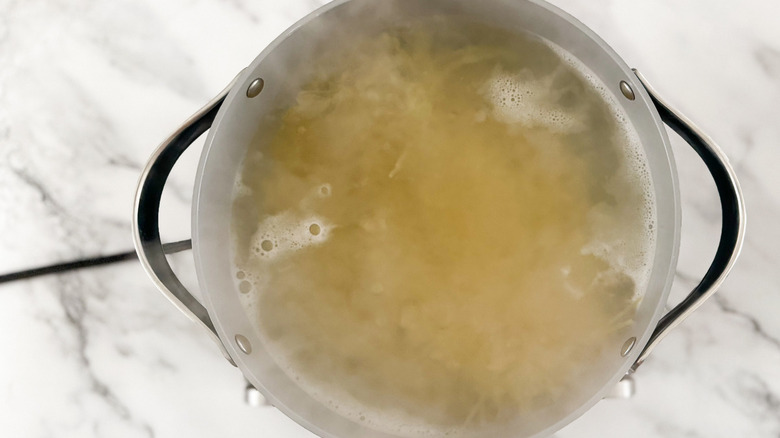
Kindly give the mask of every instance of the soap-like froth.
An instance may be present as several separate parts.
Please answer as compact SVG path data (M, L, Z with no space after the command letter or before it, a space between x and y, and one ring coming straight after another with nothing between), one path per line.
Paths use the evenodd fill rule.
M278 215L266 217L258 226L252 240L251 249L256 256L271 259L288 256L290 252L301 250L311 246L321 244L327 240L331 229L322 218L315 216L310 216L299 220L289 213L283 213Z
M643 188L642 216L644 223L639 240L647 242L645 250L635 255L625 250L625 230L614 228L611 219L610 206L596 205L589 215L596 233L593 240L582 248L583 253L599 256L612 265L615 275L625 274L630 276L636 284L635 297L639 298L645 289L649 278L648 267L655 249L655 200L652 188L652 181L642 143L634 127L614 95L584 63L552 42L545 40L546 44L558 55L565 65L577 72L603 99L617 123L613 143L621 145L624 158L623 166L618 170L619 174L605 186L614 194L620 195L621 189L615 185L629 183ZM567 109L555 101L557 90L553 84L558 69L538 78L527 70L512 73L497 68L486 87L486 96L492 106L494 118L509 124L519 124L526 128L541 127L561 133L572 134L583 129L584 109L571 104Z
M532 78L525 72L513 74L505 71L497 70L492 78L488 80L487 95L489 100L492 104L495 117L507 123L518 123L528 127L542 126L563 133L574 132L582 127L581 123L576 114L566 110L551 102L550 95L553 78L552 74L539 79Z
M625 246L630 246L625 240L626 230L616 229L614 224L605 217L603 206L594 208L590 215L590 219L594 224L593 229L598 231L591 242L582 249L583 253L597 255L610 263L615 273L622 273L630 276L636 284L635 297L639 299L646 289L651 271L650 269L655 252L656 230L655 222L656 214L656 203L652 179L646 155L640 137L618 99L587 65L559 46L547 40L543 41L558 55L563 62L579 74L600 96L607 105L617 125L614 135L613 143L621 146L624 160L617 173L607 185L613 194L619 196L621 191L618 185L628 183L643 190L641 207L642 225L639 229L639 241L643 242L641 251L632 255Z

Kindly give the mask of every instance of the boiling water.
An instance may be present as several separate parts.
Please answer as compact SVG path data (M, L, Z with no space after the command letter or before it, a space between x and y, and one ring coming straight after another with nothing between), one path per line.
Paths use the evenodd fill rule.
M385 431L413 434L458 434L512 422L590 395L576 392L583 379L604 379L604 357L615 358L646 283L653 250L654 215L651 183L641 147L614 98L579 62L545 41L466 23L428 22L388 32L313 62L314 73L293 104L279 113L276 133L263 132L249 150L237 186L233 216L238 288L260 335L277 361L309 394L345 416Z

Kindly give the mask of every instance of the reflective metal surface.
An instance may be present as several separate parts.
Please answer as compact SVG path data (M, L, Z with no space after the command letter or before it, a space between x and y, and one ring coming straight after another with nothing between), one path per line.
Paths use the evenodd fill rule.
M271 406L262 394L250 383L246 380L245 393L245 402L248 406L257 408L258 407Z
M251 354L252 350L252 346L249 340L244 336L238 333L234 338L237 345L241 351L245 354Z
M619 85L622 94L628 99L632 101L635 100L635 95L633 90L629 84L625 81L621 81Z
M134 243L141 265L158 288L179 310L206 330L229 362L235 365L217 334L211 319L205 307L186 289L173 272L165 256L159 233L159 210L162 193L168 176L179 157L197 138L209 129L218 111L230 89L240 75L240 73L224 90L194 114L161 144L150 158L140 177L134 205L132 228Z
M626 375L619 381L605 397L605 398L618 399L627 399L631 398L635 395L636 391L636 385L634 380L631 375Z
M627 339L621 348L620 355L623 357L627 356L632 350L636 343L636 337L632 337L628 339Z
M722 226L720 240L712 263L700 282L683 301L661 318L650 339L631 368L632 373L641 365L655 347L670 331L684 320L718 289L728 275L739 255L743 244L746 226L746 214L743 195L735 173L726 156L713 140L701 131L688 119L669 105L650 85L643 75L638 70L633 70L653 100L663 121L691 146L704 161L716 185L720 199L722 215Z
M265 84L263 78L257 78L252 81L248 87L246 93L246 97L253 98L260 94L263 89Z

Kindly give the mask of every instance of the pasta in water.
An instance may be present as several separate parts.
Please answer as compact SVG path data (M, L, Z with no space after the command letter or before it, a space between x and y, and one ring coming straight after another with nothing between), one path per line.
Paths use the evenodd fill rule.
M575 59L547 41L471 23L435 19L399 28L355 43L354 47L311 61L315 72L298 94L294 104L281 110L271 140L267 131L248 151L236 190L233 219L237 288L270 353L307 393L347 417L387 432L451 436L519 421L534 412L576 397L576 382L596 372L607 350L614 357L646 285L654 249L654 200L643 150L624 113L607 89Z

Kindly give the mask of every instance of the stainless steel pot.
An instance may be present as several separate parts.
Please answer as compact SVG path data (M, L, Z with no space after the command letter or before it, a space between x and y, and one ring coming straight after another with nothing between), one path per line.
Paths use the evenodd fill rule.
M640 73L631 70L605 42L573 17L540 0L423 0L337 0L308 15L278 37L224 90L189 119L158 148L142 173L136 198L133 225L135 245L144 268L161 291L184 313L206 329L229 362L239 367L243 374L274 406L311 431L323 437L388 437L404 435L376 430L338 415L309 396L288 377L268 354L243 309L234 283L230 242L231 203L235 177L262 115L291 100L298 86L306 79L306 63L310 56L347 34L352 38L417 17L440 15L466 16L500 28L522 30L551 41L582 61L613 93L639 135L648 161L655 192L657 219L657 240L650 281L623 342L614 346L614 369L605 370L603 379L592 383L587 397L503 434L507 436L546 436L566 425L608 394L623 377L632 374L662 338L693 311L718 288L734 264L742 244L745 227L745 214L741 192L732 168L719 148L689 121L664 102ZM681 209L673 155L662 122L669 126L695 149L710 171L718 189L722 210L722 229L717 252L711 266L697 287L676 307L662 315L675 270L679 244ZM192 215L193 250L204 303L198 302L177 279L167 262L159 237L158 214L161 194L168 175L179 156L200 135L210 129L195 181Z

